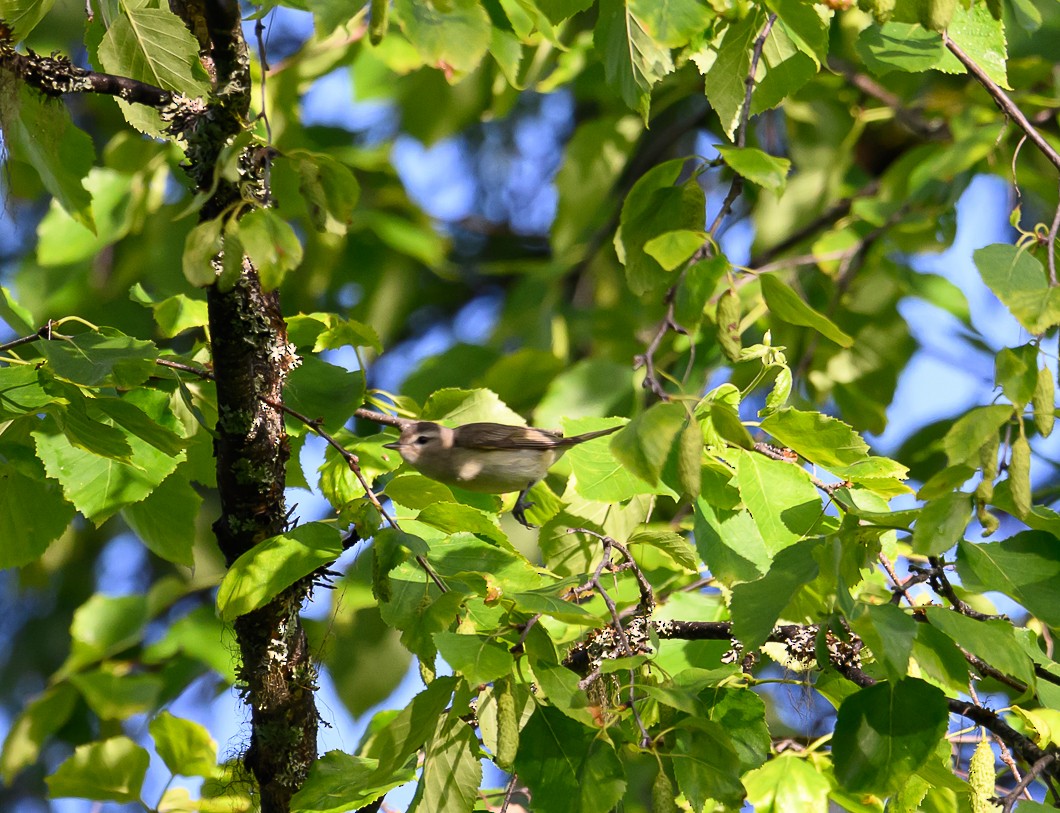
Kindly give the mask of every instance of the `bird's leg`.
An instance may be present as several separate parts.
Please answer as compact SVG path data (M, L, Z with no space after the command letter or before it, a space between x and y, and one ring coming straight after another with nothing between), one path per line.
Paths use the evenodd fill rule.
M525 511L530 508L535 504L527 501L526 498L530 489L535 484L531 481L524 489L519 492L517 499L512 511L513 517L526 528L534 528L535 526L528 522L525 516Z

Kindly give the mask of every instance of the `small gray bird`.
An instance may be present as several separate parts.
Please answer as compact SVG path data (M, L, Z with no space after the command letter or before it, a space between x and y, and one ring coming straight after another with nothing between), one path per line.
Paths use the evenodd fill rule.
M520 492L512 514L523 526L532 527L525 518L525 512L532 504L525 501L526 494L533 485L545 477L550 467L572 446L613 433L622 427L618 426L568 437L557 432L535 428L485 422L471 423L451 428L433 422L419 421L405 425L398 440L383 446L397 451L405 462L426 476L440 482L473 491L489 493Z

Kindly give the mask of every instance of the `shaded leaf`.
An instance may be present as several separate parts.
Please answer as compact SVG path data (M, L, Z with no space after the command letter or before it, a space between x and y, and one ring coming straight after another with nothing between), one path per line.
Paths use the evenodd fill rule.
M898 789L927 759L945 733L948 714L944 692L919 679L906 678L895 683L882 682L856 692L843 701L838 711L832 749L836 778L847 790L888 794Z

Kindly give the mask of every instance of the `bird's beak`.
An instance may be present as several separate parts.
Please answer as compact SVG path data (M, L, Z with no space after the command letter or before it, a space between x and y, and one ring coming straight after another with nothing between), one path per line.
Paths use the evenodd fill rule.
M400 449L401 445L400 441L394 441L394 442L383 444L383 448L389 449L396 450Z

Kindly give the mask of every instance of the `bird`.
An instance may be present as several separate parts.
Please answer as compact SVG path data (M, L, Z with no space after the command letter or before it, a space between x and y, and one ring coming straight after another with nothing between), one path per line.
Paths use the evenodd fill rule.
M550 467L571 447L612 433L623 427L617 426L567 437L557 431L487 422L470 423L451 428L429 421L411 421L404 425L397 441L382 446L397 451L404 461L422 474L439 482L477 492L494 493L520 492L511 514L524 527L534 527L525 519L525 511L533 505L525 500L529 488L545 477Z

